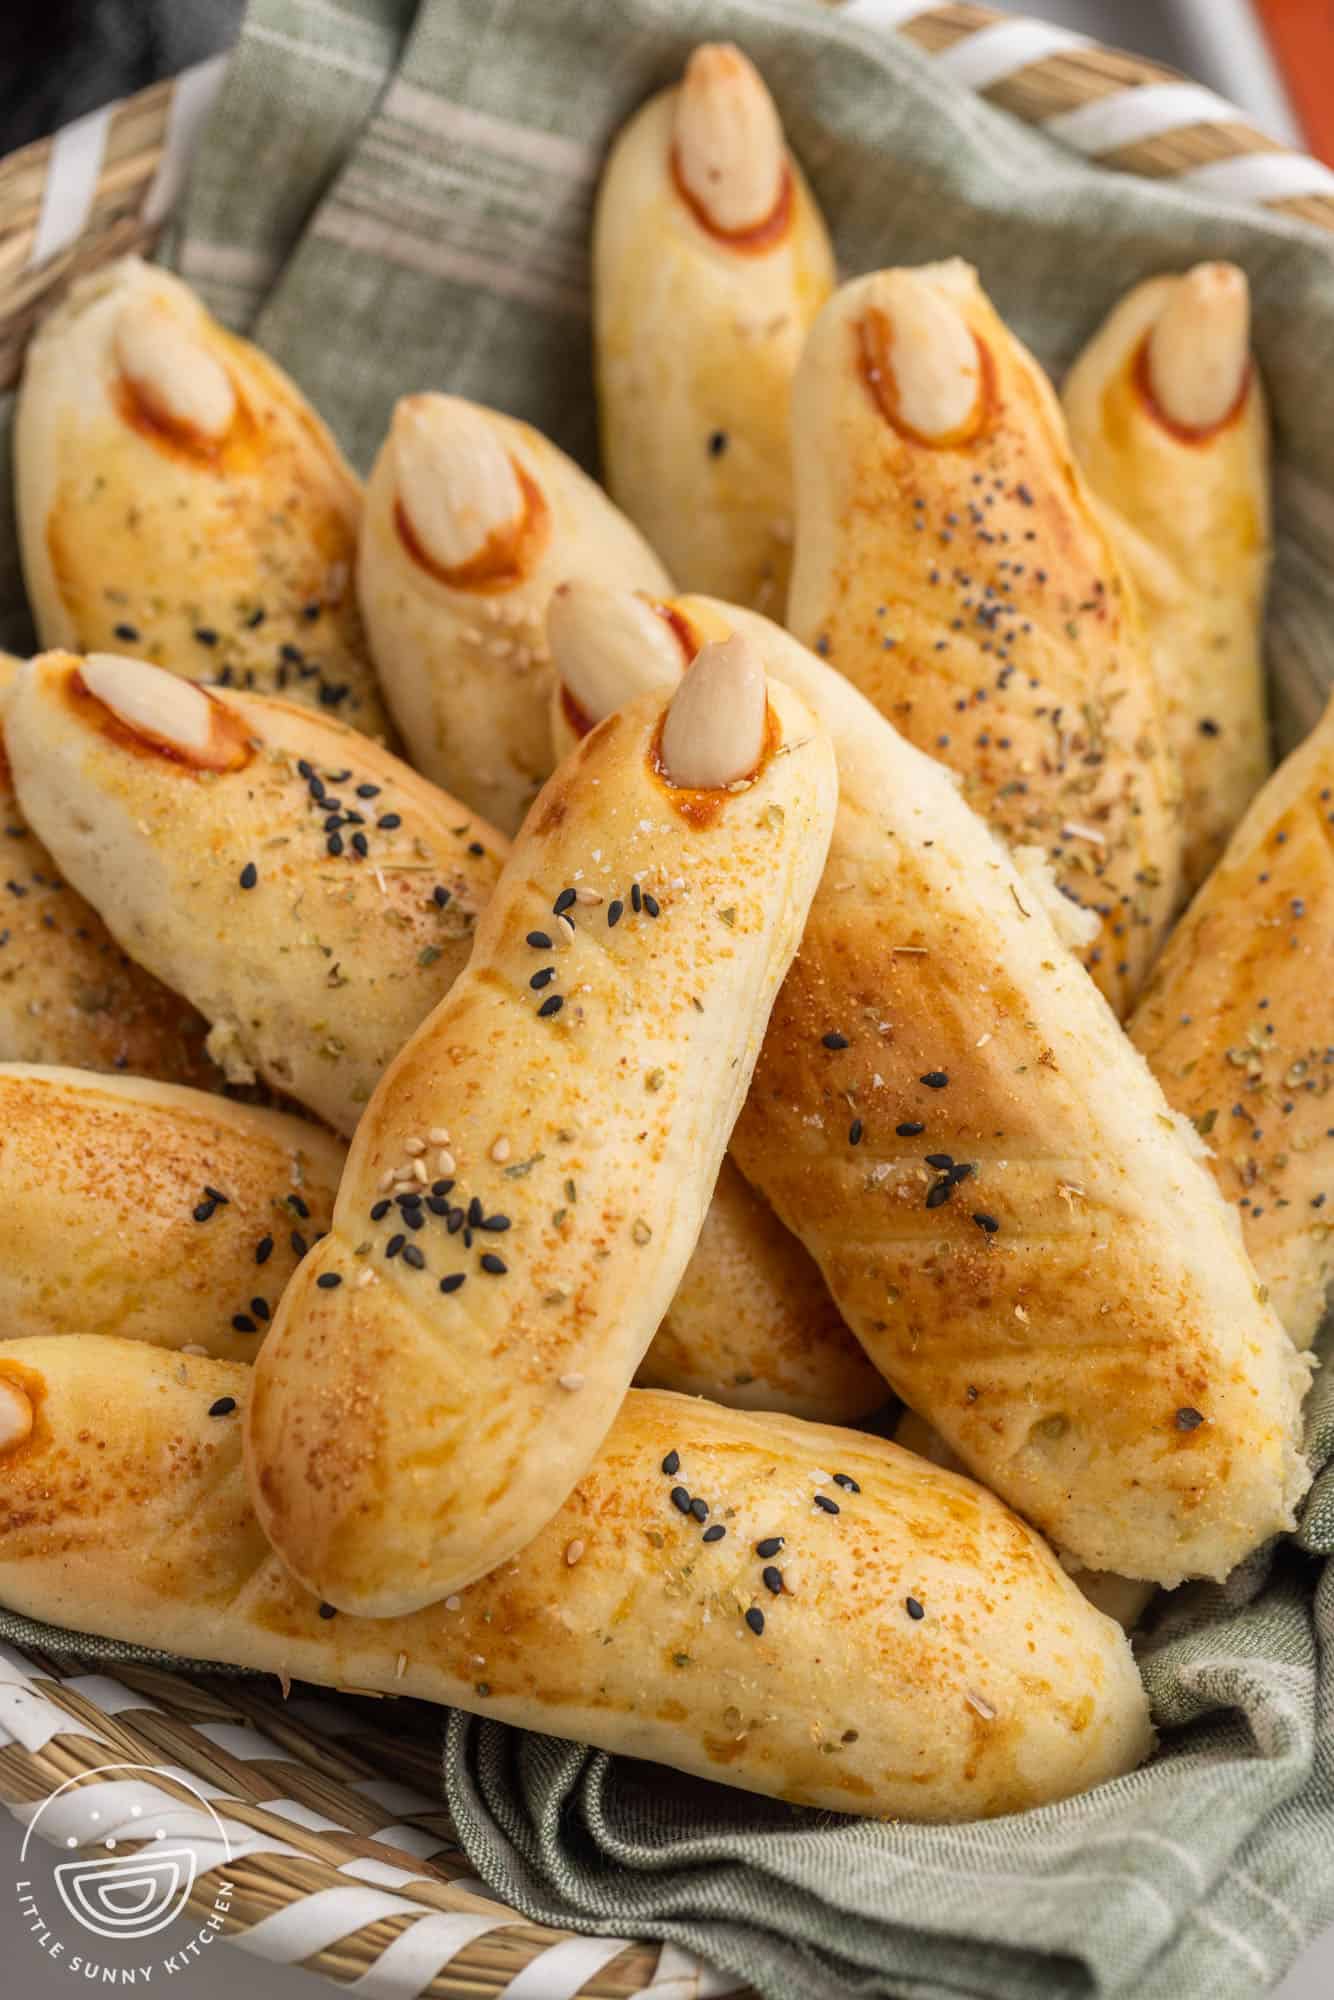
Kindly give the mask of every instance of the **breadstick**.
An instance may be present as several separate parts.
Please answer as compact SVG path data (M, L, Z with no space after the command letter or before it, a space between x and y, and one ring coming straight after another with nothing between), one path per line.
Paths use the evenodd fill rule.
M616 142L604 173L593 229L595 342L603 453L609 490L688 589L705 590L780 616L786 595L792 542L791 384L806 333L835 284L833 254L819 209L785 141L776 109L755 67L732 45L706 44L693 51L680 86L658 94L639 110Z
M552 587L567 576L605 574L629 585L662 592L672 588L657 557L594 483L563 453L532 427L457 397L425 393L401 399L369 482L357 574L361 605L381 680L415 766L510 835L554 765L546 720L550 673L541 623Z
M13 1065L0 1068L0 1340L28 1334L118 1334L166 1348L190 1347L227 1360L251 1360L299 1256L327 1229L342 1163L342 1147L314 1123L181 1087L130 1077L97 1076L75 1069Z
M1248 349L1249 299L1246 275L1234 265L1208 262L1180 277L1160 276L1136 287L1119 303L1078 358L1064 386L1063 401L1074 451L1093 491L1109 510L1126 564L1138 588L1172 742L1182 770L1185 843L1183 888L1192 892L1213 864L1269 769L1262 649L1263 602L1270 557L1268 421L1263 390Z
M304 1591L267 1546L245 1495L240 1436L252 1370L109 1340L17 1341L0 1350L0 1601L25 1614L75 1628L344 1688L422 1697L825 1810L931 1820L972 1819L1056 1801L1133 1768L1153 1744L1146 1702L1124 1634L1084 1602L1041 1541L989 1494L876 1438L635 1390L559 1511L504 1568L428 1609L383 1621L344 1615Z
M94 904L116 938L147 969L190 1000L211 1024L208 1048L233 1082L262 1078L349 1134L387 1063L449 986L468 955L477 914L498 874L505 841L389 753L334 719L267 697L207 691L132 659L51 654L22 668L6 708L6 738L23 811L71 883Z
M81 280L42 323L28 348L16 419L16 492L25 580L43 646L134 654L194 679L274 693L333 712L370 734L387 726L354 598L352 573L361 501L359 484L324 425L289 378L254 346L221 328L179 278L130 256Z
M522 829L480 924L468 969L387 1072L357 1130L329 1235L295 1276L260 1355L248 1437L252 1492L265 1531L296 1573L339 1607L382 1616L421 1606L501 1564L556 1512L590 1461L673 1295L696 1238L777 986L794 952L827 845L836 785L828 743L798 698L767 684L751 648L739 642L705 650L669 704L653 693L595 732L551 779ZM437 1126L449 1128L452 1161L413 1179Z
M884 1376L979 1476L1085 1567L1172 1585L1191 1575L1223 1576L1256 1544L1286 1526L1309 1477L1298 1448L1299 1403L1307 1379L1242 1249L1236 1223L1197 1157L1199 1148L1057 935L1043 907L940 766L908 745L842 677L757 616L707 599L682 598L670 607L684 653L729 631L748 636L774 679L792 687L828 728L839 763L840 801L829 857L794 966L780 993L732 1147L739 1166L813 1255L844 1317ZM608 687L613 663L604 655L597 672Z
M908 740L961 773L966 798L1014 850L1039 850L1061 891L1098 921L1084 960L1119 1015L1129 1011L1176 905L1181 838L1175 773L1149 654L1115 549L1073 461L1059 405L1041 370L996 316L969 266L959 262L880 272L843 287L820 316L804 351L793 397L798 530L787 622L793 632L853 682Z
M1170 1103L1192 1121L1209 1149L1209 1164L1224 1195L1237 1206L1248 1252L1278 1316L1299 1349L1309 1347L1320 1324L1334 1267L1334 1123L1328 1096L1334 1065L1329 1026L1329 985L1334 963L1334 888L1330 885L1329 850L1334 824L1334 705L1305 742L1282 764L1250 806L1220 860L1173 933L1130 1025L1131 1036L1158 1076Z
M123 1070L206 1087L222 1080L203 1052L207 1025L187 1004L127 959L94 910L62 878L56 864L23 818L0 732L0 835L5 841L5 878L0 893L0 1061L68 1063L95 1070ZM22 662L0 653L0 708Z

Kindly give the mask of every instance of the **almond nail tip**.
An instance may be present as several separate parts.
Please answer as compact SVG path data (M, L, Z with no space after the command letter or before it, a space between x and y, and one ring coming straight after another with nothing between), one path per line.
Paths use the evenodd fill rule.
M668 706L662 730L660 763L668 782L681 789L716 789L736 782L753 772L763 749L767 696L764 668L756 650L742 634L734 634L701 647Z
M724 235L741 234L767 221L781 198L786 167L786 149L778 114L762 77L741 51L731 44L703 44L696 48L689 59L674 106L673 133L676 167L681 183L707 223Z
M595 723L643 692L675 684L685 663L677 639L648 601L635 592L609 588L587 579L566 579L552 594L545 617L548 645L556 673L583 714Z
M523 487L514 462L483 410L459 398L422 394L402 399L395 410L391 436L398 500L413 536L432 563L447 572L463 569L489 548L520 536L526 511Z
M146 733L190 751L201 751L209 742L213 717L208 697L191 682L144 661L116 654L92 653L81 662L79 672L85 688L130 730Z
M1249 364L1249 286L1243 271L1227 263L1207 263L1195 266L1171 287L1162 309L1149 332L1147 354L1148 376L1154 399L1167 420L1189 431L1208 431L1223 422L1241 395Z

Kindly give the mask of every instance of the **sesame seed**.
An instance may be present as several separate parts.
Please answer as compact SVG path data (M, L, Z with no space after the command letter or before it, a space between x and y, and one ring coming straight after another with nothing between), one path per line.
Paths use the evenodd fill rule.
M763 1612L756 1607L750 1607L745 1614L745 1622L752 1632L761 1636L765 1628L765 1621Z
M208 1221L215 1212L215 1204L209 1201L197 1204L192 1211L193 1219L197 1222L202 1223Z
M511 1144L508 1138L502 1135L495 1140L490 1149L490 1159L497 1164L504 1164L511 1156Z
M705 1529L701 1540L706 1543L715 1543L723 1538L727 1532L724 1524L716 1523Z
M938 1170L950 1170L954 1164L953 1157L947 1153L933 1153L925 1156L926 1164Z
M342 1282L342 1276L335 1272L324 1272L319 1275L316 1281L318 1288L329 1290L338 1288Z
M120 622L114 628L114 635L117 639L131 643L140 640L140 631L133 625L126 622Z
M260 1265L267 1262L272 1253L274 1246L274 1238L270 1235L266 1235L255 1248L255 1262Z
M707 1503L702 1498L694 1497L689 1504L689 1510L694 1517L702 1523L707 1520L710 1510Z
M925 1609L914 1596L908 1596L905 1600L905 1606L910 1618L915 1621L922 1620L925 1616Z
M932 1089L941 1089L947 1086L949 1082L948 1073L942 1070L933 1070L922 1075L918 1080L923 1084Z
M937 1182L928 1190L925 1201L925 1207L929 1210L934 1210L949 1200L953 1189L953 1182L947 1178Z
M565 1550L565 1561L568 1566L574 1566L579 1562L585 1551L585 1543L581 1540L575 1539L568 1544Z
M405 1243L402 1253L404 1263L415 1269L420 1270L425 1268L425 1255L415 1244Z
M660 906L655 898L648 892L644 892L642 898L643 910L652 918L657 918L660 913Z
M400 827L402 823L401 814L391 812L384 814L376 821L378 830L391 831Z
M373 783L365 782L357 785L356 794L359 798L370 799L379 795L381 787Z
M404 1249L406 1242L406 1236L402 1233L397 1233L390 1238L386 1246L385 1253L386 1259L392 1259L398 1256Z
M971 1220L988 1235L996 1233L1000 1227L998 1219L988 1213L977 1212L972 1215Z
M680 1465L680 1453L673 1448L664 1458L661 1463L661 1470L664 1475L673 1476L678 1472Z
M817 1492L813 1497L815 1505L824 1512L835 1515L841 1511L838 1503L828 1496Z
M864 1131L863 1121L859 1118L853 1120L848 1133L849 1144L854 1147L861 1143Z
M382 1198L372 1205L370 1212L370 1220L379 1221L388 1213L392 1205L391 1201L387 1198Z
M430 1144L437 1146L445 1146L449 1144L450 1134L446 1129L440 1127L430 1128L427 1136Z
M558 1377L558 1386L563 1390L570 1393L578 1392L584 1385L584 1376L582 1372L575 1371Z
M548 1017L553 1016L560 1011L563 1005L563 998L558 994L552 994L545 999L537 1010L539 1017Z
M841 1472L836 1472L833 1476L833 1483L854 1494L861 1491L859 1483L853 1477Z
M1183 1431L1192 1431L1201 1426L1205 1421L1203 1415L1198 1410L1191 1407L1184 1407L1177 1410L1175 1420L1177 1428Z
M318 1609L318 1615L323 1620L330 1620L336 1616L336 1607L327 1602L320 1602Z
M785 1538L780 1536L772 1536L755 1543L755 1552L762 1558L770 1558L778 1554L784 1546Z
M234 1412L237 1407L236 1398L229 1396L224 1396L215 1400L209 1407L208 1414L211 1418L218 1418L226 1416Z
M680 1485L672 1488L669 1497L673 1505L683 1514L689 1514L691 1510L691 1497L687 1489Z
M576 900L580 905L589 906L599 905L603 900L601 893L586 885L581 885L576 888Z
M925 1130L924 1124L914 1121L905 1121L896 1125L896 1132L898 1136L905 1137L917 1136Z
M211 647L218 643L218 632L212 628L206 627L196 627L193 634L196 641L204 646Z
M490 1275L504 1275L507 1271L507 1267L501 1258L493 1253L488 1252L482 1255L480 1261L482 1269Z
M310 1213L309 1206L299 1194L289 1193L286 1197L287 1205L291 1207L297 1215L303 1219L309 1219ZM223 1199L226 1197L217 1197Z
M235 1331L246 1334L254 1334L258 1330L255 1321L247 1315L238 1313L232 1317L231 1324Z
M553 914L559 917L565 913L576 902L576 892L572 887L561 890L553 905Z
M608 928L613 927L620 921L624 908L623 902L619 899L613 899L608 906L607 913Z
M836 1031L829 1031L821 1037L823 1046L827 1049L835 1051L845 1049L850 1046L849 1039L841 1033Z
M775 1566L769 1564L762 1572L762 1581L772 1594L782 1594L783 1586L782 1572Z
M549 934L540 930L532 930L527 934L526 941L529 946L535 949L545 951L553 948L553 942Z
M713 458L719 457L725 453L728 443L727 433L720 429L711 432L708 439L707 448L709 456Z
M439 1283L439 1290L443 1293L448 1294L458 1290L465 1283L465 1273L453 1273L441 1279Z
M244 866L239 875L239 885L244 890L249 890L256 886L258 881L258 872L256 864L252 861Z
M258 1320L266 1322L271 1318L271 1311L267 1300L261 1297L254 1297L250 1302L250 1311Z

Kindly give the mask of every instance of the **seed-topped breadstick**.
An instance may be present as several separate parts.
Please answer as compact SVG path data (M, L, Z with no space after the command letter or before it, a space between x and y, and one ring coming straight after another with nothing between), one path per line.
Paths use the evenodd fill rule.
M135 654L191 678L276 694L332 712L372 735L387 726L355 602L352 575L361 502L359 484L329 433L294 384L254 346L221 328L179 278L130 256L80 281L42 324L28 349L16 426L16 487L25 579L38 631L44 646Z
M385 691L416 767L511 835L553 765L547 718L550 671L543 629L546 602L554 585L567 576L607 574L631 587L670 590L665 570L639 534L574 462L530 426L458 397L424 393L400 399L369 483L357 574L361 606Z
M381 747L331 718L270 698L206 690L134 659L51 654L20 670L6 710L6 738L23 811L72 884L94 904L116 938L146 968L193 1002L211 1024L208 1049L234 1082L262 1078L350 1133L386 1065L448 987L469 953L475 919L496 878L506 845L499 836Z
M787 622L794 633L853 682L909 741L962 774L965 797L1015 851L1038 850L1063 893L1099 921L1084 960L1118 1013L1128 1012L1175 907L1181 839L1175 776L1149 652L1112 542L1073 461L1058 402L1038 366L996 316L969 266L957 262L880 272L843 287L821 315L804 350L793 396L798 531Z
M804 337L835 283L832 251L818 207L786 144L774 103L753 64L733 45L706 44L693 51L680 86L655 96L637 112L614 146L601 185L593 234L595 334L602 439L609 491L649 538L686 588L708 591L780 616L786 595L792 543L791 385Z
M5 843L5 876L0 893L0 1061L68 1063L92 1070L124 1071L207 1087L222 1081L203 1051L207 1025L194 1009L129 960L94 910L64 881L54 860L25 821L17 800L0 730L0 833ZM21 661L0 653L0 711Z
M170 1084L63 1068L0 1066L0 1340L33 1333L119 1334L168 1348L190 1347L230 1361L252 1359L287 1281L303 1253L328 1227L343 1151L322 1126Z
M732 631L750 638L773 679L791 686L828 728L839 764L840 799L828 860L794 965L780 992L732 1148L740 1167L814 1256L844 1317L888 1381L984 1480L1085 1566L1172 1585L1189 1575L1221 1576L1264 1538L1286 1526L1309 1477L1298 1448L1299 1404L1308 1374L1286 1340L1191 1135L1064 946L1041 901L959 794L948 772L909 746L844 679L767 621L710 599L680 598L669 609L684 652ZM613 678L608 654L574 693L576 706Z
M1328 1287L1334 1276L1334 1112L1329 1108L1334 1049L1331 1045L1329 991L1334 965L1334 886L1330 878L1330 848L1334 827L1334 709L1332 705L1311 735L1280 767L1252 803L1216 866L1176 928L1130 1024L1130 1034L1157 1074L1172 1105L1192 1120L1207 1146L1218 1186L1239 1211L1246 1246L1280 1320L1299 1348L1309 1347L1324 1315Z
M928 1820L975 1819L1062 1799L1134 1767L1153 1747L1146 1700L1124 1634L1081 1598L1042 1541L987 1492L876 1438L645 1390L628 1394L605 1441L554 1517L496 1573L409 1616L372 1620L348 1615L304 1590L265 1542L246 1495L239 1436L254 1377L246 1368L95 1339L15 1342L0 1350L0 1602L57 1624L338 1687L419 1697L693 1772L744 1789L827 1810Z
M1063 401L1074 451L1094 492L1109 510L1112 530L1139 591L1172 743L1182 769L1185 838L1184 887L1192 891L1207 873L1269 769L1260 624L1270 553L1267 415L1263 390L1249 351L1249 295L1245 273L1231 264L1206 263L1179 277L1158 277L1136 287L1119 303L1079 357L1064 386Z
M595 731L558 770L531 811L480 923L469 967L388 1071L356 1133L330 1233L293 1280L260 1359L248 1441L253 1491L263 1527L295 1572L337 1605L381 1616L427 1603L503 1562L556 1511L592 1457L671 1298L694 1245L776 990L795 949L826 848L836 789L828 743L798 698L766 684L759 658L743 639L703 650L671 704L652 693ZM450 1131L450 1165L432 1159L435 1127Z

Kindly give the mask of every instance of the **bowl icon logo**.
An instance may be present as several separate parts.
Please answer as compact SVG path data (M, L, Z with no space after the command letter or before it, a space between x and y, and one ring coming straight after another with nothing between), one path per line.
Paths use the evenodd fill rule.
M140 1853L76 1859L56 1865L53 1871L58 1892L67 1911L81 1926L104 1938L143 1939L165 1928L183 1911L195 1878L195 1855L185 1847L157 1848Z

